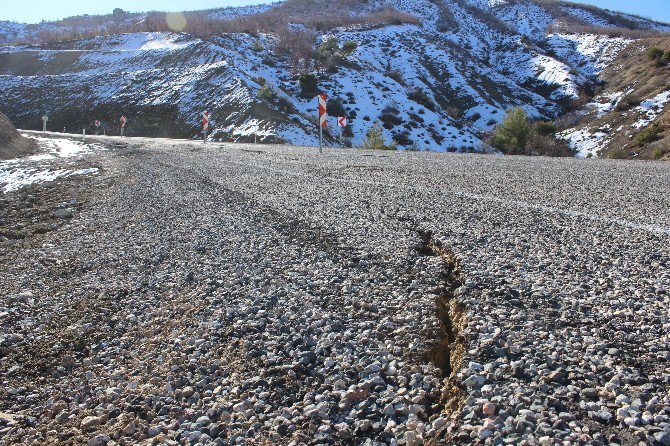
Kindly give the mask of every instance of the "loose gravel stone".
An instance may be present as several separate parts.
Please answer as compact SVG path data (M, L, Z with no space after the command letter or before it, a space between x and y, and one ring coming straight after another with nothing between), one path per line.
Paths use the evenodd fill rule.
M3 229L0 245L0 436L6 444L366 445L479 444L670 444L670 213L670 172L662 163L328 150L320 156L315 149L100 138L111 149L86 156L102 170L95 178L66 178L45 188L35 187L2 196L0 219ZM72 217L60 218L54 212L72 209Z

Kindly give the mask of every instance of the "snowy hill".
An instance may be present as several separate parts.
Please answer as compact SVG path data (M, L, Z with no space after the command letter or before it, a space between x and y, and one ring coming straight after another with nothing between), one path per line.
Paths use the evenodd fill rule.
M481 138L502 119L507 109L521 104L533 118L553 119L563 114L582 92L591 92L599 84L601 74L636 37L635 32L670 31L670 25L590 7L545 1L497 0L403 0L356 2L343 1L336 6L351 14L367 14L390 7L418 18L413 23L361 24L319 30L316 45L333 35L340 42L357 42L356 50L345 56L329 71L321 64L309 69L298 66L275 49L281 36L273 32L243 33L203 36L172 32L138 32L107 35L63 42L0 47L0 105L19 127L39 128L41 114L50 114L50 127L75 131L97 119L109 122L111 132L122 114L128 116L131 135L195 137L199 130L200 115L205 109L212 113L215 139L281 141L297 144L317 144L314 98L302 96L298 76L306 72L318 73L319 87L332 98L341 98L353 131L352 144L359 144L374 121L382 122L386 139L395 139L401 147L441 150L482 150ZM296 20L296 0L265 7L207 11L209 19L231 19L290 11L293 30L305 29ZM0 35L27 35L31 32L17 24L0 23ZM334 144L340 130L331 128L326 137ZM128 23L144 19L140 14L123 17ZM95 27L106 28L105 18L97 18Z

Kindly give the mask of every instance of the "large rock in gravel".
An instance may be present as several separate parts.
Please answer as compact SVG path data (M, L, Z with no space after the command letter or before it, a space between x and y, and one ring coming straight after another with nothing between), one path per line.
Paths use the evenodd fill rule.
M36 145L35 141L21 136L16 129L7 116L0 112L0 159L6 160L21 157L31 153L35 150Z

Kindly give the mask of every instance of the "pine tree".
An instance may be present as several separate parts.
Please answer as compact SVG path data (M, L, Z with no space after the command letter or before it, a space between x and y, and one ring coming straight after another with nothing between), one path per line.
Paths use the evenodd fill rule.
M495 148L506 154L512 155L525 153L528 142L532 135L532 126L528 119L527 115L523 108L518 107L508 111L504 121L495 129L493 137L493 144Z
M383 134L383 130L379 122L375 122L372 127L368 131L365 140L361 146L362 149L371 150L396 150L396 147L393 145L387 145L384 141Z

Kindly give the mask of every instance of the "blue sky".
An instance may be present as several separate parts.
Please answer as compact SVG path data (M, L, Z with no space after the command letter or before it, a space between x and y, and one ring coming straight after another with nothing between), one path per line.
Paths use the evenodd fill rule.
M99 14L110 13L114 7L119 7L128 11L169 10L193 10L217 7L236 6L263 3L269 3L269 0L125 0L32 0L28 3L9 0L0 0L0 20L5 20L35 23L43 19L52 20L74 15L87 14ZM662 21L670 22L670 0L581 0L582 2L613 10L629 12Z

